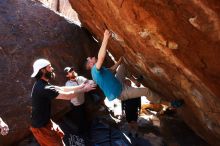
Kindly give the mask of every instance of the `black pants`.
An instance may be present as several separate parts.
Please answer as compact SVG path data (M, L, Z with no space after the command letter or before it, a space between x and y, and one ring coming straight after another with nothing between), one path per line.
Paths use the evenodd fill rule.
M138 115L138 109L140 109L141 103L141 99L139 98L133 98L135 99L130 99L123 101L122 102L122 109L125 111L126 119L127 122L136 121L137 121Z
M85 132L85 125L86 127L85 120L85 104L79 105L80 106L75 106L71 104L72 108L72 109L69 114L71 121L76 125L77 129L77 133L82 134Z

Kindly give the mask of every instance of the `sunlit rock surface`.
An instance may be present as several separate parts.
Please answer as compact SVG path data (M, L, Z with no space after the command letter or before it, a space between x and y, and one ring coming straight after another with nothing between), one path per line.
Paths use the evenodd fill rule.
M98 40L102 39L104 29L108 28L114 33L111 41L108 47L111 53L117 58L123 55L126 59L131 71L135 74L144 76L144 84L162 95L168 100L177 99L184 99L185 105L183 108L178 110L179 114L194 131L204 139L213 145L220 145L220 89L220 11L220 0L195 0L189 1L177 0L173 1L151 0L140 0L136 1L132 0L69 0L72 6L77 12L81 22Z
M13 143L16 145L17 141L21 140L30 133L28 128L30 120L31 100L31 91L34 81L30 76L32 73L32 65L35 59L42 57L47 58L51 61L56 73L56 82L52 82L64 86L65 80L63 69L66 66L70 66L75 65L79 70L87 55L95 54L97 48L97 43L89 35L85 30L73 24L69 24L66 20L48 9L47 9L41 5L43 4L25 0L1 0L0 3L0 76L0 101L0 115L9 126L10 130L8 136L0 136L0 146L6 146ZM63 114L69 102L65 102L57 101L54 111L55 114Z
M67 19L76 23L80 25L80 24L77 13L73 10L70 4L69 0L36 0L34 1L39 1L46 7L56 12L57 13L61 14L63 16Z

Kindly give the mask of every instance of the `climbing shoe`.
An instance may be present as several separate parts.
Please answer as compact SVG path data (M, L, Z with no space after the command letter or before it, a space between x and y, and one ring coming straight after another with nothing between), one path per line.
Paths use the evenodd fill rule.
M177 100L171 101L171 107L175 108L179 108L180 107L184 104L184 100L181 99Z

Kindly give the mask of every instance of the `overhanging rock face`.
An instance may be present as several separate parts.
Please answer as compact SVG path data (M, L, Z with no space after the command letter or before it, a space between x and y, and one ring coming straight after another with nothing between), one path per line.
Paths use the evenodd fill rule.
M144 75L144 84L162 95L167 99L184 99L186 105L178 111L187 124L203 138L213 145L220 145L220 89L220 0L199 0L185 1L181 0L169 1L156 0L158 1L146 0L140 0L136 1L132 0L91 0L87 1L83 0L69 0L72 6L77 12L82 23L85 26L100 40L101 40L105 27L114 32L114 39L110 41L109 49L114 56L118 57L123 55L126 59L133 73Z
M55 84L64 85L65 81L65 76L62 69L66 66L75 65L78 67L84 62L86 57L92 54L96 54L98 47L97 43L81 28L73 24L70 24L64 19L48 9L44 8L39 2L37 3L32 1L22 0L1 0L0 3L0 76L0 115L9 126L10 130L8 136L0 136L0 146L6 146L15 143L26 136L30 133L28 128L30 123L31 97L31 91L34 81L29 77L32 73L32 65L35 59L42 57L50 60L56 72L56 80ZM64 110L70 102L64 102L58 101L54 106L54 114L63 114Z

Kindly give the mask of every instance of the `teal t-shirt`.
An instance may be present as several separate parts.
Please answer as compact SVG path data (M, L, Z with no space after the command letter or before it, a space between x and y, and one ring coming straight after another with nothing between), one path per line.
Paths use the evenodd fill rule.
M104 67L101 67L99 71L95 66L95 64L91 70L92 77L93 79L99 86L102 90L109 101L111 101L120 96L122 91L122 85L110 70Z

